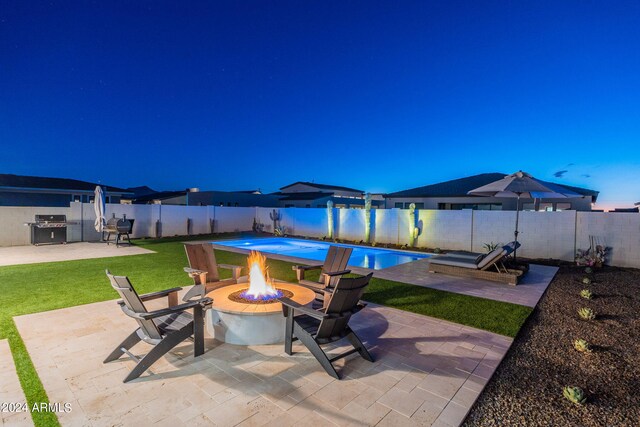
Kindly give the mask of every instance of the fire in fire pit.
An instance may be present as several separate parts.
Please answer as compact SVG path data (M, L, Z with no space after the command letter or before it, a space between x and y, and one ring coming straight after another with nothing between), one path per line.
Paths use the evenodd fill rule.
M293 294L290 292L277 289L273 286L273 282L269 276L268 268L266 264L266 257L259 252L252 250L248 258L249 278L249 288L229 295L229 299L238 302L245 302L257 304L276 302L276 299L284 296L290 298Z

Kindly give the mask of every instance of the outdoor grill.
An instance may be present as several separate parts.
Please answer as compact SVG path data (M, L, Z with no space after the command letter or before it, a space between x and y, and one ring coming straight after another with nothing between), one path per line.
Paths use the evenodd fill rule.
M107 233L106 241L109 245L111 235L115 235L115 242L117 248L123 235L125 237L130 245L130 234L132 231L134 220L127 220L125 215L123 218L116 218L115 215L107 221L103 229L103 233Z
M67 226L72 223L66 221L66 215L35 215L35 221L31 223L26 223L31 229L31 243L34 245L59 243L63 244L67 244Z

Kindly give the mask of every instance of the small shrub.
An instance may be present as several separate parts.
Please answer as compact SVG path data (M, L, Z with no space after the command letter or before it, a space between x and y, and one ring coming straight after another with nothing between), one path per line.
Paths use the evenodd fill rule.
M585 353L591 353L592 349L590 345L586 340L582 339L576 339L574 342L574 348L579 351Z
M592 274L593 272L593 271L592 267L588 266L584 269L584 273L587 274Z
M580 296L585 299L592 299L593 297L593 293L588 289L584 289L580 291Z
M376 243L375 241L371 243L372 248L373 247L377 246L377 241Z
M572 386L568 386L563 388L563 394L565 398L574 403L580 405L584 404L586 401L586 397L584 391L579 387Z
M440 248L436 248L432 251L434 252L432 253L439 254L442 252Z
M593 320L597 317L596 316L595 312L591 309L586 307L581 307L578 311L579 316L583 319L588 320Z
M498 243L490 242L492 243L485 243L484 242L483 247L488 253L492 252L500 246Z
M585 276L585 277L582 278L582 283L586 285L590 285L592 282L591 278Z
M406 244L405 244L401 246L401 249L407 249L409 246Z

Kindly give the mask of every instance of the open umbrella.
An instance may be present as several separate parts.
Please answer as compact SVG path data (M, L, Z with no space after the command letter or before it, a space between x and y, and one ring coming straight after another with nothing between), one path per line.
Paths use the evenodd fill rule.
M538 198L557 198L580 197L583 196L559 185L543 182L533 177L525 172L519 171L501 179L472 190L466 194L473 195L495 197L517 197L516 218L516 222L514 235L516 243L518 239L519 207L521 198L533 199ZM514 260L516 257L516 252L514 249Z
M101 233L101 241L103 228L105 224L106 219L105 215L106 207L105 194L100 186L96 186L94 193L94 210L96 215L96 219L94 223L94 226L97 232Z

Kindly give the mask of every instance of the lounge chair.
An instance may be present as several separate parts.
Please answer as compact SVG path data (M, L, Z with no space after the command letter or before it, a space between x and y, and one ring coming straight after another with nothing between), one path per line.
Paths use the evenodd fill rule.
M464 252L452 251L445 254L447 257L452 256L463 258L471 259L480 260L485 257L488 253L470 252ZM513 253L516 249L520 248L521 244L515 241L513 241L501 247L506 251L507 251L505 257Z
M194 281L194 286L183 296L183 301L190 301L193 297L201 298L213 290L221 287L237 283L242 270L241 266L222 264L216 262L215 254L212 244L186 244L184 245L190 267L183 268ZM220 279L218 268L232 269L232 277L228 279Z
M340 278L334 289L329 291L330 297L325 309L317 310L303 306L288 298L277 299L282 303L284 315L286 319L285 340L285 351L288 355L292 355L292 341L299 340L307 347L329 375L337 379L340 378L332 364L332 362L357 352L366 360L373 362L372 357L356 334L348 325L351 316L364 308L365 304L360 301L372 276L372 272L368 275L356 278ZM341 354L329 358L320 345L333 343L344 338L347 339L354 348Z
M429 263L429 272L434 273L439 273L457 276L470 277L516 285L524 273L522 270L511 270L506 268L503 263L504 258L512 253L520 245L515 243L500 247L487 254L447 254L430 258Z
M324 297L324 289L329 289L334 287L342 275L350 273L346 268L353 249L349 247L335 246L330 246L323 265L301 266L296 265L292 267L296 273L299 284L315 291L319 300L322 301ZM321 269L318 281L307 280L304 275L307 271Z
M118 303L125 314L137 321L138 328L125 339L103 362L107 363L118 359L125 353L138 363L124 380L125 383L137 378L162 356L186 339L192 337L194 341L194 357L204 354L204 310L210 306L212 301L210 298L203 298L199 300L177 305L178 298L177 294L182 288L178 287L139 296L126 276L114 276L107 269L106 273L112 286L122 298ZM128 351L141 340L155 347L141 359ZM149 312L145 307L144 302L168 296L169 307ZM193 309L193 314L186 311Z

